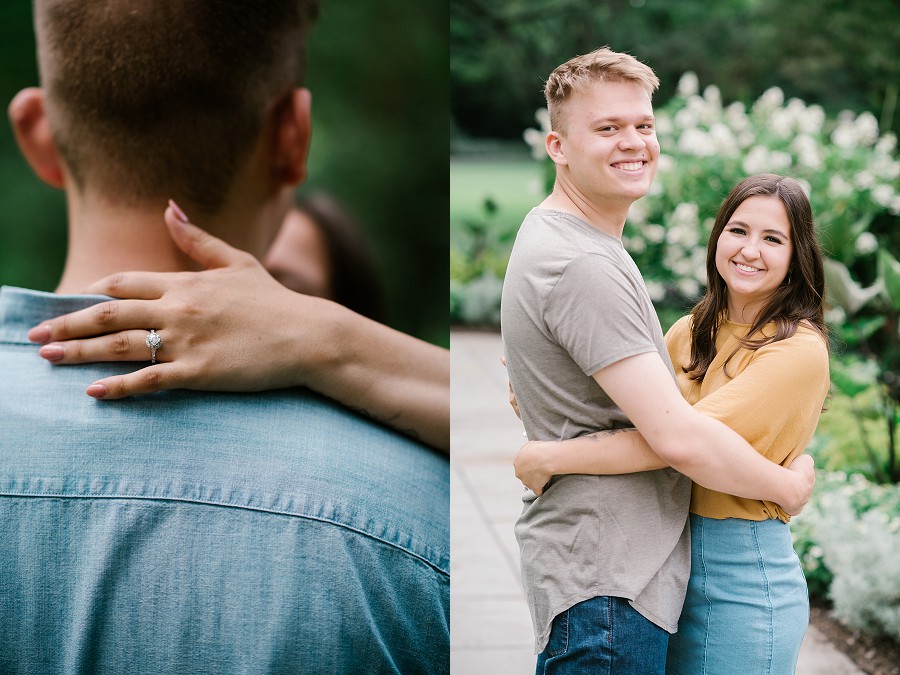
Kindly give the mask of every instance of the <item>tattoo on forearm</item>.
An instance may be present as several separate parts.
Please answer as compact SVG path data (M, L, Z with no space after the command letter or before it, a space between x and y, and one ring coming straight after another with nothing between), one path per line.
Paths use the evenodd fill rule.
M595 441L599 441L609 437L620 433L634 431L632 428L615 428L597 432L595 432L584 437Z

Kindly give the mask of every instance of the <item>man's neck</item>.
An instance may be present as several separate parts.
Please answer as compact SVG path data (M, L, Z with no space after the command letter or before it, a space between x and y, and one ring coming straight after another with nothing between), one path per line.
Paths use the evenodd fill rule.
M556 179L552 193L539 205L544 208L559 210L576 216L602 232L621 239L628 212L632 202L625 199L614 200L610 199L599 202L589 199L572 185Z
M64 271L56 293L81 293L92 283L109 275L126 271L172 272L196 270L200 267L179 249L171 239L163 217L165 202L148 206L127 206L83 198L68 192L69 243ZM215 228L195 217L192 221L235 246L260 257L271 240L276 226L255 226L258 222L276 217L272 208L260 213L237 205L230 205L215 220Z

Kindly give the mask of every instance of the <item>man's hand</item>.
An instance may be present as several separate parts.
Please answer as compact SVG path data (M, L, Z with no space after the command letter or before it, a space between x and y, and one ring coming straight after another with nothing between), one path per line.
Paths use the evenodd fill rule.
M794 516L799 514L810 498L815 483L814 462L813 458L807 454L800 454L787 468L797 475L797 482L798 486L796 499L790 502L781 504L782 507L789 515Z
M536 495L541 495L553 475L546 465L548 454L555 442L551 441L530 441L521 447L513 461L517 478L528 488L534 491Z

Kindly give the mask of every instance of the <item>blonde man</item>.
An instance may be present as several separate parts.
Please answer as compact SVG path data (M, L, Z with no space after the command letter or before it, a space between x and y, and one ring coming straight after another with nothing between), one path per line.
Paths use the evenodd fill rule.
M566 62L553 71L544 88L553 129L546 136L546 150L557 167L553 192L525 217L513 250L503 290L502 329L510 377L529 440L560 440L606 430L622 444L635 444L635 433L617 433L634 426L671 468L617 476L566 475L554 477L540 497L529 491L515 532L521 549L522 578L534 625L538 673L613 672L617 675L663 673L669 634L675 631L686 588L690 559L688 513L692 479L707 487L743 497L771 500L796 513L810 494L814 476L808 458L787 469L771 464L728 427L692 409L679 394L658 319L637 268L620 241L630 205L648 192L656 171L660 148L655 134L652 95L659 82L651 69L630 56L603 48Z

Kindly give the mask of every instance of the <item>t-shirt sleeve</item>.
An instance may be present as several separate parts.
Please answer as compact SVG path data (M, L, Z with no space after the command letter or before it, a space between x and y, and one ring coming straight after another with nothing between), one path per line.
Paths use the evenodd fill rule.
M601 254L585 254L567 265L547 299L544 310L544 320L551 334L588 376L607 366L634 355L658 351L646 315L646 290L612 259Z
M819 336L798 333L793 337L759 348L747 367L726 384L702 399L694 407L699 411L721 421L738 433L770 460L781 463L796 444L801 442L811 419L818 419L829 385L829 370L827 350Z

